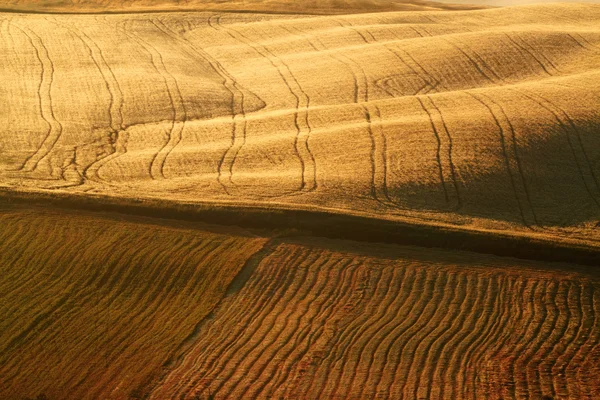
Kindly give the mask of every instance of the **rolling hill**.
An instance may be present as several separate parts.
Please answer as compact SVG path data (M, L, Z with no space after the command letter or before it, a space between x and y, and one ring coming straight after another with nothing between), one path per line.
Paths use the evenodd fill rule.
M2 255L0 288L2 320L0 324L0 397L7 399L34 398L42 394L49 398L131 398L134 388L160 373L163 364L193 332L197 323L209 315L249 259L265 245L266 239L241 231L237 235L231 230L200 229L183 224L159 224L148 220L115 216L100 217L88 214L4 206L1 213L0 250Z
M59 210L19 205L4 205L0 212L1 295L0 350L0 397L15 399L43 397L48 399L209 398L435 398L594 398L600 395L600 277L596 269L560 263L544 263L458 251L401 246L367 245L354 242L308 237L290 231L264 232L117 214Z
M600 345L595 314L600 306L597 275L592 278L575 273L532 270L540 265L482 257L475 261L466 253L431 251L424 257L422 250L413 248L397 249L351 246L343 242L332 243L314 239L280 243L258 266L248 283L236 295L224 300L215 311L215 318L202 326L196 343L151 392L150 398L156 399L213 395L217 398L355 399L396 398L472 399L543 398L594 398L600 395Z
M592 399L600 397L600 82L600 5L560 4L489 8L428 2L372 1L106 1L12 0L0 6L0 348L0 399L217 399L234 398L337 399L389 398Z
M551 5L474 11L385 13L332 16L190 13L106 15L2 15L2 81L6 82L0 100L5 111L0 152L0 185L11 189L94 193L126 199L146 197L166 200L274 208L317 209L422 224L450 226L465 230L491 230L598 245L600 212L600 154L599 117L600 7L592 5Z

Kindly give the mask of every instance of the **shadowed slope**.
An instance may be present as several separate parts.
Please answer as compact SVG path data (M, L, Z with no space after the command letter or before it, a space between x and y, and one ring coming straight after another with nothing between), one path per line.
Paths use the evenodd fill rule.
M196 201L342 211L419 224L450 224L460 228L543 234L553 241L567 238L595 246L600 238L596 225L600 222L600 78L600 8L589 5L551 5L464 12L389 13L334 16L301 16L195 13L122 15L52 16L4 14L0 19L0 70L5 87L0 95L5 121L0 131L0 183L8 188L96 193L126 198L149 197L189 202Z
M136 218L100 217L83 213L57 213L42 209L25 210L8 208L0 211L0 370L0 398L18 399L45 394L49 399L70 398L132 398L134 388L156 378L164 365L176 354L199 322L208 316L243 266L265 244L265 240L242 232L230 235L188 226Z

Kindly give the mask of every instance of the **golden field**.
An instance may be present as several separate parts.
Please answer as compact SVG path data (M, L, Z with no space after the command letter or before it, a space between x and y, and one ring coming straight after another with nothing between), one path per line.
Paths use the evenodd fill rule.
M4 111L0 172L1 185L14 189L83 192L130 198L149 197L179 201L328 210L424 224L450 225L462 229L485 229L575 241L597 247L600 203L600 139L597 133L599 117L600 7L591 5L522 7L462 12L410 12L325 16L189 13L106 15L3 15L1 48L3 92L0 98Z
M395 11L439 10L480 9L486 6L467 4L452 4L426 0L413 0L409 1L395 0L305 0L294 2L287 0L232 0L228 1L220 0L140 0L53 0L5 0L1 8L8 11L44 12L57 13L115 13L177 11L191 11L206 10L285 14L342 14Z
M600 5L556 4L492 8L421 1L166 1L144 0L108 1L12 0L0 7L0 286L0 399L203 399L260 398L295 399L592 399L600 397L600 81Z

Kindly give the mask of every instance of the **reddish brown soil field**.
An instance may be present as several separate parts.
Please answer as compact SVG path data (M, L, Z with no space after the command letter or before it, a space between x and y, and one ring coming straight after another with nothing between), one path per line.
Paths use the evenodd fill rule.
M48 398L306 398L542 398L596 398L600 393L600 273L593 268L557 263L543 263L473 253L302 237L281 232L274 236L259 232L115 214L60 211L6 205L0 215L0 276L1 320L0 397L20 399L44 394Z

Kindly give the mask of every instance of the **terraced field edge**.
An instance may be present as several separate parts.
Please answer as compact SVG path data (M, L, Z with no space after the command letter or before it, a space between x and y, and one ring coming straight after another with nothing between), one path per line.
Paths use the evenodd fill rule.
M382 243L462 250L486 254L550 262L566 262L600 267L600 248L590 246L576 242L558 241L540 236L517 234L511 235L504 232L478 230L376 218L376 217L343 213L336 210L292 209L217 203L183 203L171 200L118 198L106 196L14 191L0 188L0 208L3 204L26 204L78 210L99 211L206 223L247 228L270 229L289 229L299 231L304 235L377 243Z

